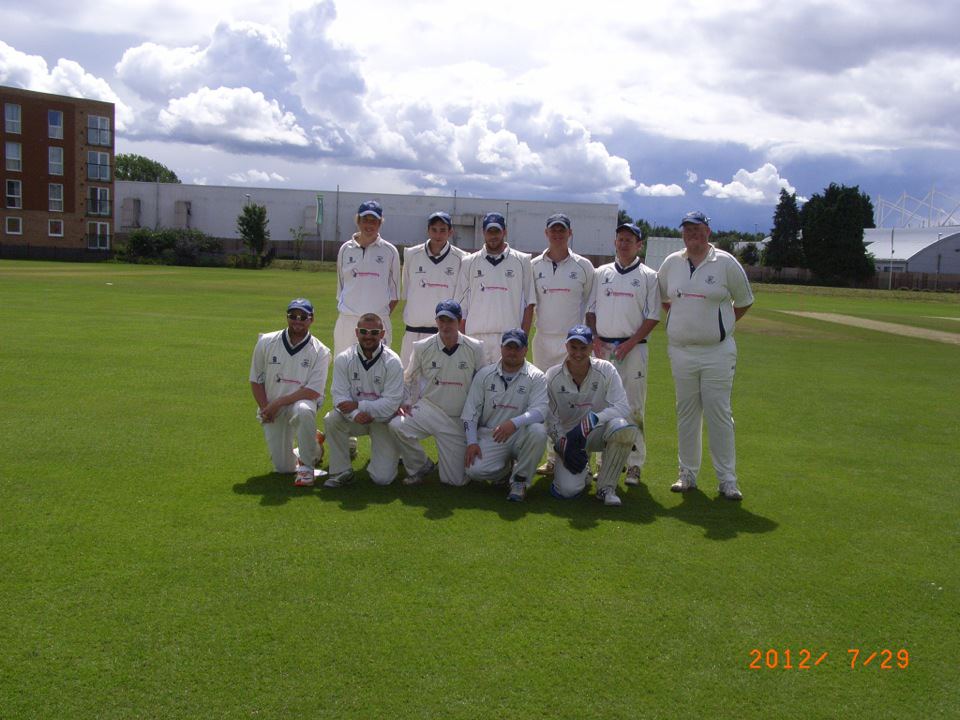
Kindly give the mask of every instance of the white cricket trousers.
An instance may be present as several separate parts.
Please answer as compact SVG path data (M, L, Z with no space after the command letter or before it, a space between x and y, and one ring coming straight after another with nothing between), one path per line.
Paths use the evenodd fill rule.
M511 462L515 459L512 470L512 478L523 477L527 483L532 481L546 445L547 437L545 426L541 423L532 423L519 428L505 443L497 443L492 436L493 428L479 428L478 441L482 454L470 467L466 468L466 475L471 480L495 483L505 479L511 474Z
M617 369L624 387L631 410L631 420L637 428L635 448L626 459L627 466L643 468L646 460L645 429L645 407L647 391L648 343L638 343L622 361L616 360L612 353L615 348L612 344L603 343L604 355L599 359L606 359L613 363Z
M479 333L475 334L468 332L466 334L473 338L482 342L482 350L483 366L499 362L501 358L501 346L502 332L496 333Z
M297 466L297 459L293 452L294 439L299 450L301 462L308 467L314 467L319 450L316 440L317 425L316 421L317 409L316 401L308 400L301 400L281 409L272 422L261 424L274 468L279 473L293 473Z
M368 434L371 438L371 455L368 470L371 480L378 485L388 485L396 478L399 455L397 445L387 423L376 421L365 425L350 421L334 408L325 416L324 427L326 438L325 444L329 453L329 474L334 475L350 470L352 466L349 455L349 438Z
M412 359L414 343L425 338L434 336L437 333L424 333L405 331L402 340L400 357L403 368L407 368Z
M702 463L702 423L706 420L711 460L719 483L736 481L736 465L734 424L731 405L731 397L737 357L736 344L731 336L719 343L707 346L687 345L669 345L668 353L675 382L678 438L678 460L681 471L687 470L696 478Z
M334 358L358 342L355 331L361 315L340 314L337 319L334 330ZM385 331L384 344L389 347L392 339L392 326L389 315L386 310L377 313L383 322Z
M412 407L412 415L395 417L389 424L390 430L394 433L407 474L418 472L427 466L429 459L419 441L432 436L436 441L440 479L442 483L455 486L465 485L468 481L464 469L466 442L462 419L458 417L451 417L428 400L422 399Z
M597 477L597 489L608 487L615 488L618 484L620 473L636 440L637 428L625 419L618 418L597 426L587 437L586 450L590 453L601 452L601 468ZM573 474L564 465L559 457L555 466L553 485L559 495L565 498L573 498L583 492L590 482L589 467L585 468L581 473Z

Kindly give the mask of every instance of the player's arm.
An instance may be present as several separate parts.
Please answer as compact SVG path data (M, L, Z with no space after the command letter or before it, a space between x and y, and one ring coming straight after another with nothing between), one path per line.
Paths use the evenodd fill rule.
M631 411L628 398L619 373L614 371L607 376L607 386L605 394L606 407L597 413L599 423L605 423L617 418L630 419Z
M633 350L640 341L646 339L650 333L659 322L659 319L646 318L641 324L637 330L625 341L620 344L614 352L618 360L623 360L629 352Z
M403 374L402 367L398 358L394 356L384 358L384 388L381 397L374 400L361 400L358 404L358 411L369 415L373 420L383 422L389 421L396 413L403 399Z
M349 359L341 353L333 361L333 378L331 386L331 396L334 407L350 420L357 409L357 404L353 397L348 375Z
M521 328L525 333L529 333L532 323L535 305L536 304L528 304L524 310L521 324Z
M745 306L740 307L734 306L734 313L736 321L740 320L747 312L753 304Z

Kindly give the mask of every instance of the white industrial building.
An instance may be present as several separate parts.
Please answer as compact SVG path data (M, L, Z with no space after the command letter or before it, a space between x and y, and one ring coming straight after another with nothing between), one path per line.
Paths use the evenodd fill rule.
M239 249L237 218L246 203L256 203L266 206L272 242L280 248L281 257L292 248L293 231L302 228L304 240L303 256L308 259L333 259L340 244L355 231L354 214L362 201L377 199L384 207L383 237L398 246L407 247L426 240L426 217L440 209L451 214L454 224L456 245L467 250L477 249L483 244L481 222L484 213L496 211L506 215L508 224L508 242L517 249L532 253L545 249L545 219L554 212L564 212L571 218L573 229L572 249L581 254L592 256L611 256L619 206L610 204L467 198L452 196L422 196L343 191L232 187L124 181L116 181L116 228L122 236L139 227L156 228L198 229L211 236L225 240L225 249L230 253ZM322 218L318 225L318 206L322 203Z
M868 252L873 254L877 272L888 272L892 266L893 272L923 273L949 275L960 274L960 226L930 226L921 228L874 228L864 230L864 241Z

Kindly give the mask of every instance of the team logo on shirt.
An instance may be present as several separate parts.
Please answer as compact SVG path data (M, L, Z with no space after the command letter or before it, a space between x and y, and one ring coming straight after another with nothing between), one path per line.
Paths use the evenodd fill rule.
M458 369L463 370L469 369L468 368L468 364L466 361L462 361L458 363Z
M513 270L508 268L505 272L505 276L508 278L512 278L515 274Z
M353 375L353 379L355 380L359 379L359 377L358 372L354 372Z
M569 392L566 387L565 385L561 385L559 392L563 394L567 394Z
M491 383L489 390L493 392L496 391L496 385L495 383Z
M631 284L634 287L640 287L641 283L642 282L638 279L634 279Z
M600 384L596 381L591 384L591 389L595 391L598 389L599 385Z
M382 384L382 378L379 376L375 376L374 379L374 384Z
M347 263L349 264L353 264L355 263L355 259L354 256L350 255L348 255L347 258Z
M613 278L608 276L609 277L605 277L602 284L605 285L612 284L613 282Z
M438 366L436 361L431 361L431 368L437 368Z
M376 258L376 263L381 264L385 263L384 262L384 258L382 255L378 255Z
M416 272L416 274L424 274L424 271L423 266L418 266L418 268Z
M579 277L575 271L572 271L571 273L570 271L569 278L575 280Z
M446 276L452 276L456 273L455 272L454 268L451 267L447 267L444 272Z
M526 394L526 386L520 385L522 386L518 386L517 391L518 394Z
M477 269L476 276L477 277L483 277L483 273L481 269Z
M270 364L279 364L279 362L277 356L272 356L272 358L270 362Z
M714 275L710 275L706 278L706 282L708 285L712 285L716 283L716 279Z
M538 279L543 279L544 277L544 276L541 270L540 272L539 270L538 275Z
M301 367L307 368L310 364L310 360L308 359L304 359L301 363Z

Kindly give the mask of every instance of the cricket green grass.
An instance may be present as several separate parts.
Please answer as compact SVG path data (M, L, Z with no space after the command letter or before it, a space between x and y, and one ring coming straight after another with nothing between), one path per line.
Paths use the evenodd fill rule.
M0 265L0 430L3 438L0 471L0 718L452 718L911 717L955 717L960 646L960 524L960 348L786 315L778 310L834 312L922 326L932 317L960 317L960 297L757 287L757 304L738 327L739 362L734 397L742 504L718 500L708 460L697 493L681 497L668 492L676 473L673 392L662 329L652 339L644 486L623 491L624 507L609 510L591 498L559 503L540 478L525 504L508 504L499 488L373 487L362 472L354 486L338 490L293 488L290 478L272 474L246 379L256 333L282 327L285 302L304 294L318 306L314 332L330 345L335 314L334 274L2 261ZM909 668L850 667L849 649L910 651ZM779 669L749 670L753 649L780 651ZM827 657L817 668L796 669L803 648ZM960 323L946 320L935 328L960 333ZM361 438L361 468L370 445ZM789 648L795 669L782 668Z

